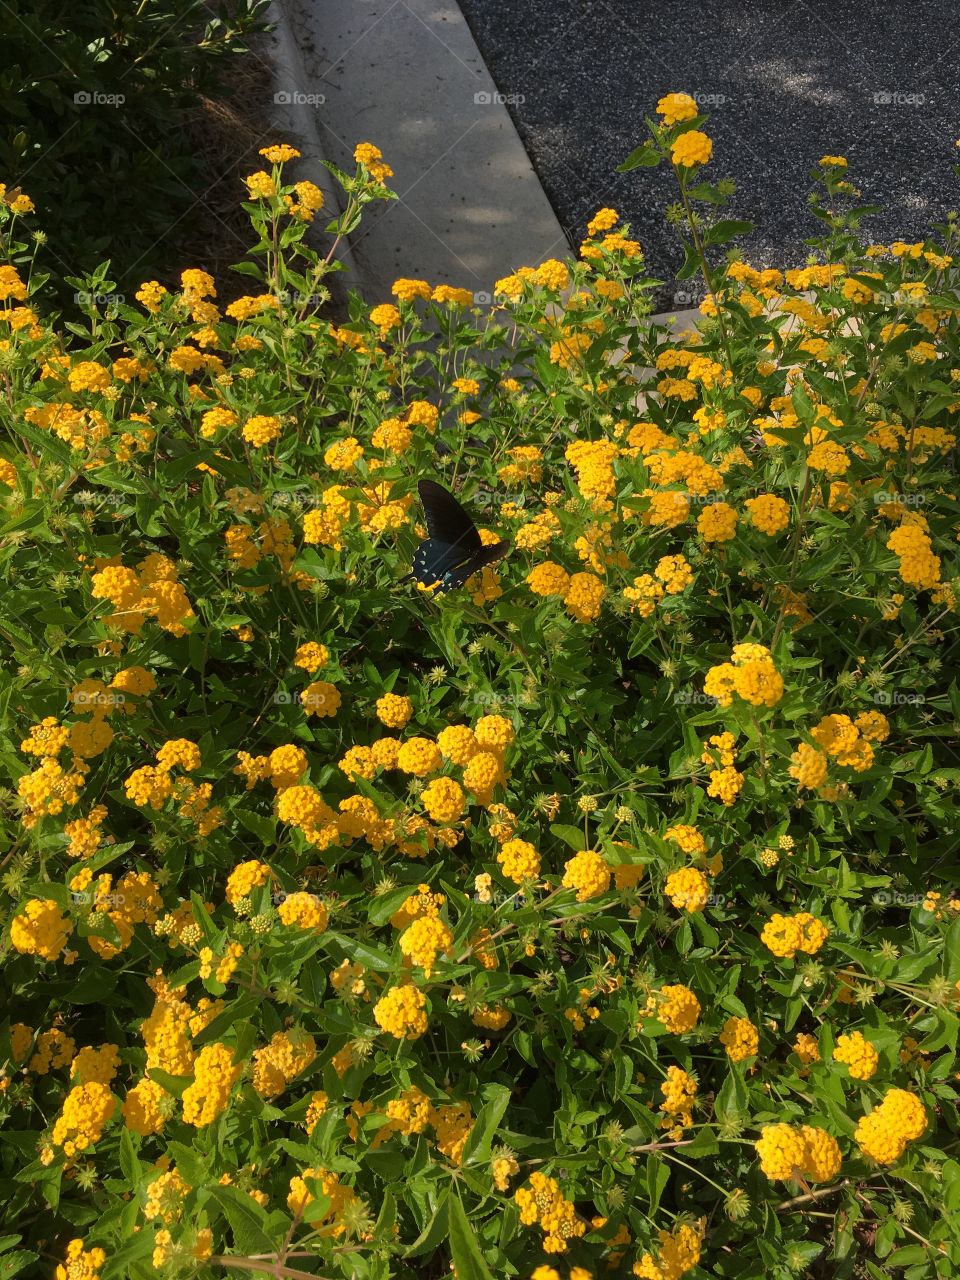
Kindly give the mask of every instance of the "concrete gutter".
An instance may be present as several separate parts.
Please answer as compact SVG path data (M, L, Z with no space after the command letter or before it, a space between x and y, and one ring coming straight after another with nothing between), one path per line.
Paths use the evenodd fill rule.
M402 276L471 288L480 304L489 301L494 281L523 265L536 265L548 257L568 255L571 248L527 155L501 95L485 65L457 3L445 0L273 0L270 11L274 90L271 114L279 140L295 139L304 157L295 172L316 182L325 193L327 221L344 210L344 193L323 165L324 159L352 172L354 146L361 141L375 142L396 174L389 184L400 199L370 207L339 255L346 269L329 281L341 310L349 288L358 291L370 305L389 299L391 282ZM676 315L675 327L681 330L696 322L698 310L654 315L661 323Z
M392 280L405 276L472 289L482 303L494 280L522 266L567 253L568 243L457 4L432 0L274 0L276 75L275 109L280 127L285 121L303 142L302 150L317 172L305 173L333 197L332 186L322 178L321 157L351 172L353 147L362 140L376 143L396 175L389 183L400 199L370 207L350 243L343 283L360 290L370 304L388 299Z

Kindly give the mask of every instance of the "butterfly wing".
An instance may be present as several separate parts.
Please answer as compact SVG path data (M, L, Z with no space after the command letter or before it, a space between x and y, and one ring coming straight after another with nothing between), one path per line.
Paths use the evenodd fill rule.
M451 590L463 585L468 579L486 567L502 559L508 553L509 543L502 541L489 546L483 546L465 561L456 565L448 571L442 581L442 590Z
M480 549L482 544L477 528L465 510L453 496L439 484L429 479L421 479L418 485L420 499L423 506L430 539L457 548L465 555L472 553Z
M417 486L424 510L429 536L418 548L413 560L410 577L424 586L435 586L438 591L450 590L460 586L479 570L503 557L509 548L505 541L485 547L475 525L465 510L449 492L434 481L423 479Z
M451 573L470 556L465 557L461 550L437 539L432 538L422 542L414 555L410 577L426 587L438 583L445 584L441 589L446 589L446 581Z

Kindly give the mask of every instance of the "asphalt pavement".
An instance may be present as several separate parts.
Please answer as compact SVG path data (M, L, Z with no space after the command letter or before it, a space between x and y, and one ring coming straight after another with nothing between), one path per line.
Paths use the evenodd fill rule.
M643 245L652 275L669 280L658 298L663 307L690 305L685 286L671 283L681 257L662 211L675 197L675 180L667 167L618 175L614 169L646 135L644 121L664 93L682 90L694 95L708 116L715 154L705 176L734 178L738 189L727 215L754 221L757 230L740 244L754 265L788 267L802 264L820 224L809 211L810 172L823 154L844 155L865 203L883 205L883 212L865 221L865 234L874 241L919 240L960 203L960 182L952 170L960 157L959 6L956 0L889 0L871 3L850 0L702 0L697 5L640 0L458 0L462 10L572 248L579 243L590 215L601 206L616 207Z

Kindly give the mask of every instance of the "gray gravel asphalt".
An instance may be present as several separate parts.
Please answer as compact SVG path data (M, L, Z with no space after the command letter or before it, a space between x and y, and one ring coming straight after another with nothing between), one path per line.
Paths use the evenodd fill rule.
M786 267L801 264L808 250L802 240L820 232L806 205L810 171L822 154L844 154L850 161L849 177L862 189L864 203L884 205L884 211L864 224L873 240L919 239L960 202L960 183L953 172L960 133L960 4L953 0L706 0L689 4L635 0L460 0L460 5L572 246L581 240L586 222L598 206L611 205L632 223L654 276L670 280L681 259L661 211L675 196L672 175L664 168L618 175L614 169L646 135L643 121L662 94L679 89L692 93L709 115L715 155L704 176L733 176L739 188L726 215L754 221L757 231L739 243L755 265ZM684 288L668 284L659 295L663 307L687 305Z

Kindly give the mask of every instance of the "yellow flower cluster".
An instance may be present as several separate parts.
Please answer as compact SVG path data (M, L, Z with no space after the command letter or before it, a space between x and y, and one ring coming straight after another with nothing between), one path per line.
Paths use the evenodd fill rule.
M819 1045L815 1037L806 1033L799 1033L792 1047L793 1051L804 1065L820 1061Z
M707 765L717 763L722 767L711 769L707 795L718 799L727 806L732 805L742 789L744 778L733 766L736 758L734 734L724 732L709 737L701 755L701 762Z
M192 1012L188 1004L172 996L164 998L158 996L152 1012L142 1025L141 1032L147 1051L146 1068L157 1067L174 1075L182 1076L192 1074L194 1057L191 1041L191 1022Z
M49 1031L43 1032L38 1036L34 1052L28 1063L28 1070L38 1075L46 1075L52 1069L69 1066L76 1051L75 1041L58 1028L54 1028ZM16 1024L21 1028L16 1046L21 1052L14 1052L17 1058L24 1056L29 1048L32 1033L21 1024Z
M508 485L537 484L541 481L543 473L543 452L538 446L529 445L527 446L516 446L506 451L512 461L498 469L497 475L503 483Z
M242 1071L242 1064L235 1066L233 1062L233 1050L223 1043L215 1042L204 1047L197 1056L194 1066L194 1082L185 1089L182 1098L184 1121L199 1128L211 1124L227 1107L231 1091Z
M508 778L505 766L506 752L515 740L516 732L511 721L501 715L488 715L480 718L472 731L466 726L451 726L440 733L437 743L440 753L455 764L464 766L463 785L473 796L476 803L486 807L491 803L494 788Z
M429 914L416 919L405 929L400 938L399 945L402 953L411 963L422 966L427 978L431 977L436 963L437 956L448 951L452 945L453 937L451 930L437 915Z
M868 1080L875 1074L879 1061L878 1051L858 1030L851 1033L840 1035L837 1040L833 1055L834 1060L847 1065L851 1078L858 1080Z
M565 863L564 875L561 882L563 887L576 889L577 902L584 902L608 892L612 878L612 869L600 853L590 850L583 850Z
M698 1265L702 1245L706 1232L706 1218L700 1218L695 1225L682 1224L672 1233L662 1230L658 1231L660 1246L656 1260L650 1253L645 1252L632 1268L632 1274L642 1280L677 1280Z
M329 650L326 645L313 641L299 645L294 656L294 665L304 670L309 674L313 675L328 663L330 658Z
M285 926L294 926L302 930L320 933L327 928L329 916L325 903L314 894L306 892L297 892L286 895L278 907L278 915Z
M319 505L308 512L303 518L303 536L306 543L323 545L339 551L343 549L345 530L353 519L366 534L376 536L388 530L397 530L406 523L413 498L409 493L394 494L392 481L383 482L357 490L338 484L330 486L320 494ZM408 411L408 422L412 422L414 405ZM427 404L427 408L436 413L435 407ZM335 461L340 455L333 455Z
M264 862L254 859L239 864L231 871L226 884L225 895L228 902L233 905L249 896L253 890L267 883L272 877L272 870Z
M281 431L281 421L279 417L272 415L253 415L245 423L242 429L242 438L255 448L260 448L279 438Z
M751 523L762 532L772 537L786 528L789 522L790 509L788 503L774 495L765 494L748 500L744 503Z
M414 736L403 743L397 754L397 768L401 771L422 778L437 771L441 767L442 759L441 748L431 740L420 736Z
M577 621L586 623L595 620L599 615L606 590L604 583L592 573L586 572L569 573L559 565L548 561L534 567L528 575L526 580L532 592L542 596L559 596L563 601L567 612Z
M57 1266L55 1273L55 1280L99 1280L99 1274L108 1257L102 1248L98 1247L85 1251L83 1239L73 1239L68 1243L65 1254L65 1262Z
M728 1057L735 1063L757 1055L759 1044L759 1033L757 1027L746 1018L730 1017L725 1022L719 1038L721 1043L725 1046Z
M657 102L656 111L663 119L663 124L668 127L695 118L698 114L698 107L694 97L684 92L673 92L664 96Z
M302 1215L305 1209L315 1198L308 1182L314 1182L319 1186L320 1192L330 1202L322 1214L310 1218L313 1224L326 1223L321 1229L322 1234L337 1236L344 1232L344 1224L338 1220L347 1206L357 1198L351 1187L341 1185L338 1174L319 1167L311 1167L304 1170L302 1176L296 1175L290 1180L287 1204L290 1212L298 1216Z
M382 1030L400 1040L415 1040L427 1031L426 998L412 983L390 988L377 1002L373 1010L374 1018Z
M681 984L668 984L649 996L641 1016L640 1027L642 1031L642 1017L653 1017L663 1022L669 1031L675 1034L681 1034L691 1031L697 1024L701 1010L700 1004L693 992L687 987Z
M159 1219L168 1225L181 1219L183 1211L183 1201L192 1189L175 1168L168 1168L147 1186L144 1214L149 1219Z
M293 1031L283 1031L275 1033L266 1047L253 1051L253 1085L260 1096L269 1099L276 1097L286 1089L287 1085L306 1069L316 1059L316 1044L312 1036L297 1029Z
M827 1182L837 1176L841 1166L841 1154L836 1140L822 1128L805 1125L798 1128L784 1123L763 1126L760 1137L754 1145L759 1156L762 1172L771 1180L795 1180L800 1176L812 1182Z
M15 949L22 954L39 956L47 960L56 960L62 953L73 928L71 921L62 915L56 901L47 900L32 900L13 918L10 928L10 940Z
M710 885L705 875L698 869L691 867L685 867L671 873L667 878L664 891L670 899L673 906L678 910L685 910L689 913L700 911L707 903L710 893Z
M664 589L658 581L650 574L637 575L633 580L632 586L625 588L623 592L624 598L630 602L631 612L635 613L644 618L651 616L655 610L656 606L664 596Z
M294 541L294 531L289 521L283 518L269 518L262 521L256 526L245 524L230 525L223 534L232 569L247 569L255 567L264 557L273 556L280 563L283 580L297 586L301 590L308 590L312 581L307 573L292 568L297 553ZM263 589L243 586L239 589L245 593L260 594Z
M431 780L421 793L420 800L432 820L439 824L453 824L462 816L466 801L462 787L455 780L445 777L439 777Z
M119 1066L119 1057L118 1046L113 1044L104 1044L98 1048L92 1047L83 1047L71 1063L71 1078L82 1084L95 1082L107 1085L111 1084L117 1073Z
M497 860L505 876L519 886L536 878L540 871L540 856L533 844L522 839L515 838L504 841L497 855Z
M338 840L339 832L336 815L312 786L298 785L279 791L276 803L276 812L280 820L298 828L310 843L322 849L327 848ZM238 891L237 897L245 896Z
M172 560L158 553L152 553L139 563L136 570L124 567L118 558L99 565L92 578L91 591L93 598L107 600L113 605L114 612L107 620L111 626L138 635L148 617L153 618L162 629L175 636L185 636L188 629L185 624L195 616L183 587L178 580L178 569Z
M71 772L67 771L54 758L44 757L36 769L19 777L17 785L18 794L24 810L21 822L26 829L32 829L43 816L60 814L65 805L71 805L77 802L89 768L83 760L74 760Z
M654 570L654 577L663 583L665 592L669 594L681 594L693 581L694 577L692 569L685 557L681 555L663 556L658 562Z
M539 1224L544 1236L542 1247L546 1253L559 1253L566 1252L570 1240L584 1236L588 1225L578 1218L574 1204L564 1198L558 1181L536 1171L530 1177L528 1187L518 1188L514 1195L514 1200L520 1210L520 1221L525 1225Z
M667 1068L667 1077L660 1087L665 1099L659 1109L665 1114L660 1126L667 1130L671 1138L679 1140L682 1136L684 1130L693 1124L692 1110L696 1100L697 1088L696 1080L680 1068L672 1065Z
M709 502L696 518L696 530L705 543L727 543L735 537L740 518L735 509L725 502Z
M424 1132L433 1122L434 1109L430 1100L418 1086L413 1086L401 1094L399 1098L389 1101L384 1109L389 1122L378 1130L371 1148L375 1149L395 1133L399 1133L408 1136Z
M566 447L564 456L574 469L579 490L585 499L599 512L612 510L612 500L616 487L616 479L613 465L620 453L620 448L613 440L576 441Z
M378 718L386 727L396 730L402 730L413 715L413 704L409 697L388 693L381 696L376 702L376 713Z
M116 1108L116 1100L107 1085L95 1081L73 1087L65 1098L62 1110L53 1127L52 1142L63 1149L66 1156L71 1157L78 1152L82 1152L99 1141Z
M784 687L783 680L775 667L769 651L765 646L752 643L742 643L734 646L730 662L710 668L705 678L704 693L715 698L720 706L727 707L732 704L734 694L755 706L774 706L783 697Z
M278 793L297 784L309 766L308 756L302 748L289 744L275 748L270 754L254 756L244 751L237 752L238 763L232 772L246 779L247 790L251 789L264 778L268 779Z
M933 589L940 584L941 559L933 554L931 540L924 528L915 523L904 523L890 534L885 545L899 557L899 576L909 585L922 589Z
M125 1125L133 1131L144 1137L159 1133L168 1119L173 1115L175 1108L175 1100L155 1081L145 1078L127 1092L122 1109L122 1114Z
M519 1163L513 1155L501 1155L493 1158L491 1162L491 1172L496 1190L503 1192L508 1189L510 1179L518 1174L520 1169Z
M829 929L820 920L808 913L799 913L789 917L776 912L762 929L761 939L772 953L781 958L793 958L798 950L810 956L818 952L829 935Z
M674 824L667 829L664 834L664 839L673 841L687 854L697 856L705 855L707 851L707 844L701 832L695 827L688 824Z
M671 145L671 157L674 165L689 168L708 163L711 157L713 148L711 139L704 132L697 130L690 130L681 134Z
M826 755L805 743L800 743L791 756L790 775L796 779L798 787L813 790L819 787L827 777L828 763Z
M452 1164L459 1164L462 1158L463 1151L472 1129L474 1120L470 1104L465 1101L459 1101L432 1110L430 1123L434 1129L437 1148Z
M836 760L839 765L863 772L873 764L874 753L865 736L861 736L859 724L852 721L845 715L835 714L824 717L810 732L811 736L828 756ZM873 732L873 720L863 721L869 731ZM871 717L877 713L865 713Z
M363 142L357 145L354 150L354 158L358 164L363 165L377 182L382 183L387 178L393 176L393 171L383 160L382 153L378 147L371 143Z
M863 1153L881 1164L894 1164L902 1155L908 1142L920 1138L926 1130L928 1119L922 1103L917 1096L903 1089L895 1088L888 1090L880 1104L860 1120L853 1136Z

